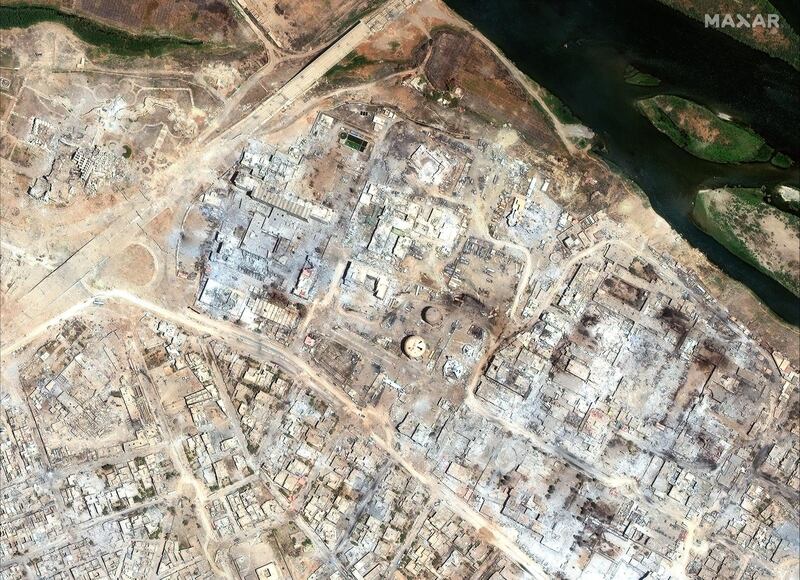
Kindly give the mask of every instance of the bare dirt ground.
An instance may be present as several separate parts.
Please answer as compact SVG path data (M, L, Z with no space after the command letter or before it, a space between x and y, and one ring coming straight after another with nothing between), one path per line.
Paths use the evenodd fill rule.
M528 141L557 151L562 144L554 133L548 117L532 105L530 97L486 45L470 35L450 30L434 31L424 71L427 78L437 91L452 91L459 87L463 92L459 104L496 126L506 122L511 123Z
M28 28L3 30L0 46L0 65L14 70L3 75L13 83L8 92L13 95L22 74L34 70L54 70L59 72L92 71L147 78L166 77L190 79L212 91L221 98L226 97L256 71L264 67L270 59L270 55L249 27L234 19L231 28L211 23L207 25L210 34L217 34L218 40L202 39L205 45L179 48L156 58L147 57L121 56L82 42L63 25L54 23L42 23ZM131 33L166 34L178 35L181 28L186 28L188 37L193 33L202 34L202 25L193 26L201 17L192 22L190 15L182 19L183 25L162 30L157 27L139 29L134 26L127 29ZM13 105L6 95L0 99L2 110L0 117ZM106 23L112 26L125 28L122 24Z
M327 0L323 3L312 0L282 0L278 1L256 0L249 0L242 3L256 19L260 25L280 48L293 52L315 50L329 43L356 21L359 16L375 8L379 4L374 0Z
M461 126L477 126L487 123L497 127L510 122L526 140L560 157L566 154L563 142L553 131L554 118L536 105L535 101L482 38L464 28L464 23L450 13L447 7L437 2L421 2L412 7L389 31L384 31L360 46L352 57L344 61L327 76L327 87L350 87L396 76L396 87L417 75L429 83L425 93L429 101L436 102L441 96L448 100L447 107L431 106L437 117L446 118ZM450 117L464 117L463 123Z
M143 286L149 283L155 275L156 264L152 253L146 248L139 244L132 244L112 259L104 269L104 278L113 285L117 285L126 283L135 286Z
M0 157L0 222L4 244L25 249L40 263L55 267L110 223L119 207L159 168L169 164L182 147L196 136L221 104L215 88L204 84L207 76L201 68L197 78L167 69L149 71L75 68L89 48L57 24L46 24L3 34L3 44L15 47L15 62L21 67L16 70L3 70L2 75L11 81L5 92ZM74 157L78 149L90 151L97 146L114 157L115 179L100 179L94 191L87 191L76 176ZM48 175L54 186L47 203L31 197L26 193L33 180ZM48 128L34 135L33 128L37 122Z
M697 112L684 111L679 116L679 126L691 134L696 135L703 141L708 143L720 142L727 145L728 139L720 140L720 133L718 129L712 126L710 120L704 117L699 116Z
M436 10L436 5L428 2L419 2L411 7L402 18L391 27L380 32L359 47L359 53L371 61L391 60L398 61L408 61L412 59L415 49L425 40L430 38L429 31L434 28L447 22L446 15Z

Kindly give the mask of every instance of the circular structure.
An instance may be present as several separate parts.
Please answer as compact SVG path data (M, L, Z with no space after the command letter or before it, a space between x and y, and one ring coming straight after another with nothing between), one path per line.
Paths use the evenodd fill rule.
M423 321L432 326L439 326L443 320L443 316L440 310L434 306L428 306L422 310L422 317Z
M410 335L405 338L402 343L402 350L405 355L412 359L420 359L425 354L427 347L424 339L417 335Z
M142 245L134 243L128 246L119 254L109 261L103 270L106 278L116 286L129 286L142 287L151 282L156 275L157 261L149 249Z

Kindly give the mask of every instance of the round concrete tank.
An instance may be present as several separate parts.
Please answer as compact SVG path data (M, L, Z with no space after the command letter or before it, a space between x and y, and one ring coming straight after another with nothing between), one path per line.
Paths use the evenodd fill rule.
M420 359L425 353L427 349L427 346L424 339L417 335L410 335L405 338L402 343L402 350L405 355L412 359Z
M422 312L422 317L423 321L432 326L439 326L443 320L443 316L440 310L434 306L429 306L424 308Z

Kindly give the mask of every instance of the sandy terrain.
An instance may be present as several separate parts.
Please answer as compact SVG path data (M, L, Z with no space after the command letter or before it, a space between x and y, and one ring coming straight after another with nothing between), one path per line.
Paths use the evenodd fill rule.
M156 271L156 264L153 253L141 244L132 244L123 250L121 254L114 257L104 269L103 276L108 283L113 286L128 284L139 287L146 285L153 279Z
M310 51L320 48L333 40L357 20L358 16L375 8L378 4L373 0L327 0L322 8L319 1L311 0L274 1L260 0L248 0L242 3L274 42L281 48L293 52ZM325 14L321 18L321 9Z

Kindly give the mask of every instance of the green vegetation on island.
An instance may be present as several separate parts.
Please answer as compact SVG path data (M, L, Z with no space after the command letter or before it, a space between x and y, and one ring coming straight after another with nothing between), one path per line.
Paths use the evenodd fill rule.
M696 195L691 216L698 226L734 254L774 279L796 295L800 297L800 218L796 215L781 210L765 201L765 194L763 190L751 188L725 188L712 190L702 190Z
M24 28L44 22L59 23L67 27L82 41L121 56L149 56L154 57L179 48L202 45L201 40L185 39L169 36L135 35L124 30L103 25L86 18L44 6L21 4L2 4L0 8L0 29Z
M770 161L774 165L779 168L785 169L791 167L793 164L793 160L786 155L780 152L776 152Z
M637 86L650 87L658 86L661 82L657 77L640 71L632 65L628 65L625 70L624 75L625 82L628 84Z
M659 95L637 101L636 105L657 129L666 135L677 145L698 158L718 163L764 162L770 161L779 167L788 167L793 162L788 157L773 150L762 137L751 129L734 121L725 119L706 108L692 101L673 95Z

